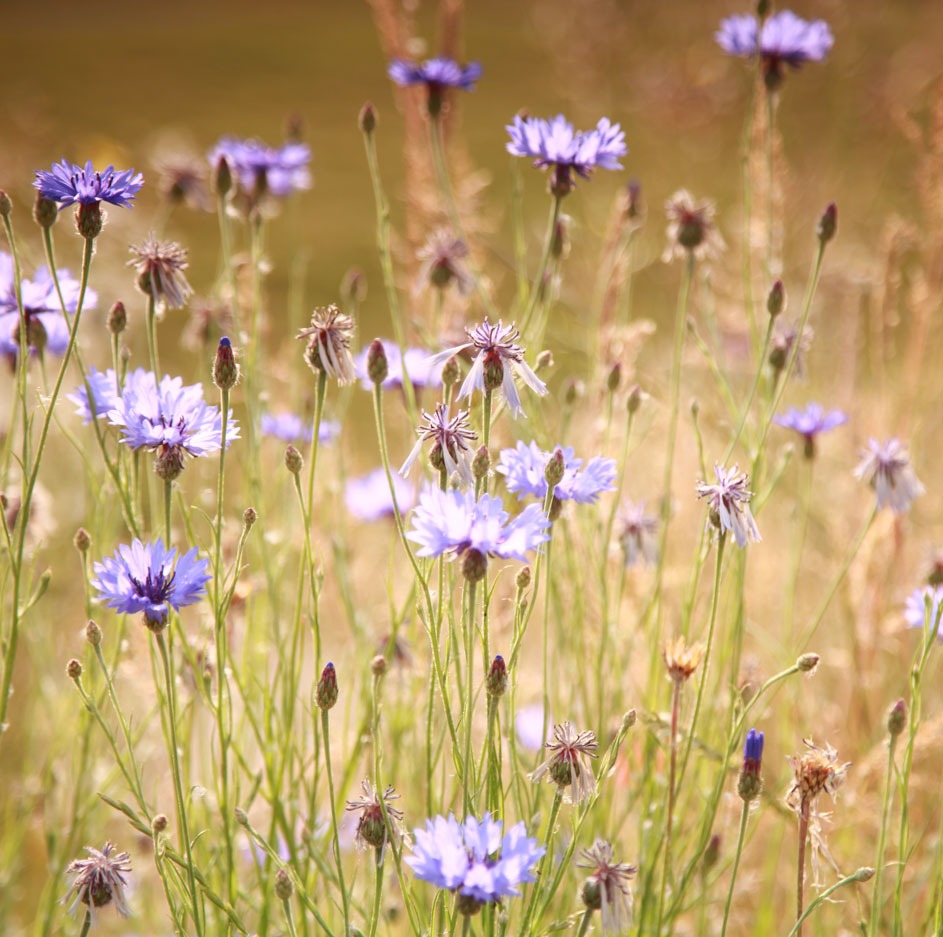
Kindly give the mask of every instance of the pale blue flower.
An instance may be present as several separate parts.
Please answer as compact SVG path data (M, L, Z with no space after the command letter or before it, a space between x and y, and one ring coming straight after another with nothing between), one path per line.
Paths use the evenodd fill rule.
M256 139L241 139L228 136L222 138L208 155L210 163L215 166L221 158L225 158L244 191L252 195L269 194L278 197L286 197L297 191L308 189L311 185L311 176L308 166L311 159L311 150L306 144L298 142L288 142L279 147L271 147Z
M440 89L447 87L453 87L468 91L473 90L475 82L480 79L482 72L481 64L474 62L463 66L452 59L445 57L438 57L420 63L398 58L391 60L388 70L388 75L395 83L403 87L414 85L425 85L430 88Z
M931 628L936 630L937 637L943 641L943 586L925 586L916 589L907 597L905 604L904 616L908 625L913 628L925 628L929 613L929 624Z
M394 516L394 506L389 483L385 471L382 466L363 476L352 478L346 482L344 497L346 507L350 513L361 520L371 521ZM415 489L400 476L395 473L392 478L397 504L401 513L408 511L416 501Z
M854 471L855 477L866 482L875 490L878 510L886 506L896 514L907 513L913 500L925 492L925 488L914 473L907 450L896 437L881 443L872 438L868 444L868 448L862 455L862 460Z
M599 456L592 458L584 466L583 459L576 458L572 447L560 447L564 462L564 478L554 487L554 497L561 501L571 500L577 503L595 503L601 493L615 490L616 467L614 460ZM530 495L543 501L547 494L546 467L552 453L543 451L534 441L528 444L518 441L514 449L502 449L496 471L506 476L506 484L509 491L517 494L519 501Z

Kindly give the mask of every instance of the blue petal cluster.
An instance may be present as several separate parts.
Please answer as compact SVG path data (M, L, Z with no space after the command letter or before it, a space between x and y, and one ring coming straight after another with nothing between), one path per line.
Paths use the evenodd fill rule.
M744 763L754 765L758 771L762 762L762 758L764 745L764 732L758 732L755 728L751 728L748 732L745 740L744 751Z
M568 174L572 171L586 179L596 167L611 170L622 169L619 159L628 152L620 125L611 123L607 118L601 118L592 131L577 131L562 114L550 119L518 116L506 128L511 138L506 150L513 155L532 158L536 167L562 169Z
M143 175L132 170L117 171L110 165L101 172L96 172L90 160L83 167L63 159L60 163L53 164L50 171L36 170L34 184L42 197L59 203L60 209L74 203L88 205L97 204L103 201L122 207L131 207L131 203L144 182Z
M784 414L775 414L774 421L779 425L797 432L807 438L812 438L821 433L845 424L848 420L847 414L840 410L825 411L821 404L813 402L807 405L803 411L793 407Z
M311 159L311 151L307 145L299 142L289 142L275 149L256 139L243 140L233 137L223 137L208 156L212 165L216 165L220 158L225 158L245 191L252 194L257 192L260 180L264 180L264 192L279 197L286 197L297 191L310 188L311 177L308 165Z
M266 413L262 414L260 427L263 435L273 437L289 443L300 442L311 442L313 435L312 427L310 421L306 422L294 413L286 412L281 412L276 414ZM338 436L340 432L340 424L336 421L322 420L319 429L319 443L326 444L333 442Z
M723 20L714 38L727 54L745 57L761 56L768 72L772 67L778 71L783 63L797 69L805 61L822 61L826 56L835 42L829 27L823 20L807 21L789 10L783 10L766 19L761 28L756 17L750 14L735 15Z
M576 458L572 447L560 447L565 465L562 481L554 488L554 496L561 501L571 500L577 503L595 503L601 493L614 490L616 474L615 460L598 456L591 459L584 465L582 459ZM506 476L506 484L509 491L517 494L520 501L529 494L542 500L546 497L547 489L545 470L552 453L544 451L533 441L528 444L518 441L515 448L502 449L496 471Z
M113 368L102 372L91 366L86 376L86 382L66 397L76 405L76 413L82 417L83 423L88 423L95 419L107 416L121 396L127 392L138 393L154 386L153 374L140 367L126 375L119 394L118 382ZM92 405L89 404L89 391L92 398Z
M484 494L477 499L472 491L444 490L429 485L421 491L418 505L412 516L412 528L406 537L419 545L418 557L435 557L447 552L461 554L468 550L475 550L482 554L526 561L528 552L536 549L550 538L547 532L549 522L540 505L531 504L511 520L500 499Z
M424 829L415 829L413 855L406 858L418 878L435 886L453 891L483 904L499 901L519 894L518 885L537 881L533 869L546 850L535 840L527 836L525 824L521 821L502 837L502 824L486 812L481 821L469 816L461 825L453 815L446 817L439 816L427 821Z
M924 586L914 590L906 600L904 614L905 619L909 627L916 628L924 628L927 622L927 615L929 612L929 624L931 628L936 630L937 637L943 641L943 586Z
M392 60L388 69L388 75L397 84L403 87L415 85L424 85L437 88L453 87L468 91L473 90L475 82L483 75L480 63L474 62L464 66L449 58L438 57L419 63L398 58Z
M149 625L160 628L166 623L170 608L176 610L199 601L205 593L205 584L211 578L207 571L210 561L197 558L197 548L192 548L175 563L177 552L175 548L166 548L160 539L152 543L145 543L136 539L129 545L123 544L119 546L114 556L95 564L94 571L97 577L91 583L107 606L125 614L143 613Z

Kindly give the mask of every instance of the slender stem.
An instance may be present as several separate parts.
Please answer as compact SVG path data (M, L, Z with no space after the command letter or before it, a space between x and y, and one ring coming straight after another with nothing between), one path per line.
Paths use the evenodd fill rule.
M675 680L673 684L669 747L669 773L664 841L664 857L662 883L659 897L656 935L661 933L665 902L670 880L671 843L675 800L676 780L677 742L681 681Z
M744 842L750 806L750 801L744 799L742 809L738 837L732 870L730 884L725 904L721 933L721 937L725 937L728 923L730 909L734 893L736 879Z
M804 881L806 845L808 834L810 805L807 799L803 798L800 805L799 824L799 833L797 875L797 923L793 930L797 935L801 937L804 905Z
M161 378L156 331L156 302L154 294L151 292L147 295L145 316L146 326L146 333L150 366L155 378L159 382Z
M543 281L549 265L561 210L562 198L555 195L552 200L548 227L545 237L544 247L537 273L530 290L527 307L524 312L520 329L522 336L526 334L540 299L544 293L543 286Z
M592 915L592 911L588 907L584 912L579 931L577 933L577 937L585 937L586 933L588 932Z
M520 937L528 937L531 933L531 922L536 905L538 894L541 890L541 885L545 878L544 873L551 859L552 854L551 850L556 823L562 801L562 788L557 786L555 792L544 841L545 852L541 858L535 881L530 896L527 908L519 931Z
M383 849L375 849L375 885L373 907L368 937L376 937L377 930L381 913L382 887L384 870L383 855ZM378 796L382 797L382 793L378 791Z
M866 881L869 873L874 870L866 869L860 869L826 889L814 899L800 916L787 937L800 937L804 921L822 904L828 901L831 895L841 888L849 884Z
M85 937L89 932L91 925L91 911L87 909L85 916L82 929L79 937Z
M348 935L350 928L349 899L344 879L343 866L339 839L337 813L330 746L329 721L329 713L328 709L321 709L321 715L324 752L329 792L332 823L333 848L338 877L338 883L341 894L344 919L344 934Z
M464 740L463 757L463 774L462 779L464 816L468 816L473 812L474 762L472 755L472 734L474 703L474 638L476 619L476 604L477 582L467 582L467 605L463 623L465 640L466 676L465 686L466 694L463 717Z
M293 914L291 906L291 902L290 898L285 898L282 902L283 908L290 937L296 937L296 930L293 918Z
M882 804L881 821L875 866L875 872L871 910L868 933L872 937L877 937L880 928L881 910L881 890L885 856L887 830L892 792L892 783L895 751L898 735L890 734L888 745L888 755Z

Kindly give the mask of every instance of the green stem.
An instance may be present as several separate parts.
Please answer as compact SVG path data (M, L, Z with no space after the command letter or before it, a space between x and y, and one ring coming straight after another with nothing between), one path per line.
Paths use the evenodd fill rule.
M467 582L467 604L464 623L466 671L465 689L466 693L463 717L464 738L462 783L463 793L463 811L465 816L471 815L474 811L472 800L475 785L474 770L474 761L472 755L472 734L474 703L474 638L476 619L476 605L477 583Z
M146 326L146 333L150 366L156 380L160 383L161 377L158 352L156 325L156 301L153 292L147 295L145 316Z
M321 717L326 771L328 782L332 823L333 843L333 848L338 877L338 883L341 894L344 919L344 936L350 933L350 924L349 899L345 885L342 859L339 840L337 814L330 746L329 721L329 713L328 709L321 709ZM382 792L378 791L378 796L382 796Z
M804 908L804 880L806 843L808 838L809 818L810 807L807 799L803 798L800 806L799 821L799 833L797 875L797 921L793 931L800 937L802 933L802 923L805 919Z
M895 751L898 735L893 733L889 736L888 755L882 804L881 819L875 866L875 873L870 917L868 931L869 937L877 937L880 925L882 897L881 892L885 855L887 830L892 792L892 783Z
M661 934L665 903L670 881L671 867L671 847L676 785L677 739L681 681L673 680L671 717L669 741L669 772L664 842L664 855L662 885L659 895L656 934Z
M732 870L730 884L725 904L721 933L721 937L725 937L728 923L730 909L734 893L736 879L742 852L750 807L750 801L744 799L742 809L738 837Z
M82 929L79 937L85 937L89 932L91 925L91 911L87 909L85 916Z
M383 851L379 849L375 849L375 885L373 907L369 930L369 937L376 937L378 925L381 914L382 884L383 880L384 867L383 858ZM382 797L382 793L378 791L378 796Z
M549 265L561 210L562 200L560 196L553 196L548 227L545 238L543 251L537 273L530 290L528 298L528 303L523 316L520 331L522 335L526 335L527 331L540 300L544 293L543 286L543 281Z
M536 881L533 886L527 908L519 932L522 937L528 937L532 933L531 922L537 902L538 894L541 890L541 884L545 879L545 873L551 860L553 836L562 800L562 788L557 786L555 792L544 841L544 853L540 860L540 864L536 876Z
M588 931L592 915L592 911L588 907L584 912L579 931L577 933L577 937L584 937Z
M800 916L798 920L786 937L800 937L803 923L819 906L827 902L832 894L847 885L866 881L873 869L860 869L851 875L847 876L825 890L815 898Z

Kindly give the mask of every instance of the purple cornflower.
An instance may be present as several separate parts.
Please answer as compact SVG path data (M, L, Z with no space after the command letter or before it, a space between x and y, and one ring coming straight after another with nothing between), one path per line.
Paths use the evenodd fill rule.
M620 935L628 930L632 914L632 896L628 883L636 876L637 868L631 864L614 862L614 852L611 843L597 838L593 846L581 853L583 861L576 864L580 868L592 870L581 889L581 896L587 909L601 911L602 933Z
M430 88L456 87L468 91L473 90L475 82L481 77L482 69L480 63L474 62L464 66L447 57L438 57L420 63L398 58L393 59L388 68L388 75L397 84L403 87L422 84Z
M155 470L162 479L171 480L179 475L184 466L184 453L196 457L219 450L222 445L222 417L217 407L207 405L204 399L202 384L184 386L182 378L163 377L158 385L154 375L149 373L132 386L127 386L108 415L111 424L124 427L121 440L133 450L144 448L158 451ZM239 429L230 412L227 428L227 446L239 436Z
M427 239L417 253L417 258L422 261L417 277L415 292L417 293L428 284L443 291L449 284L454 283L459 295L468 296L474 288L474 281L465 264L469 251L464 241L454 235L448 227L442 227L435 230Z
M69 327L62 315L62 309L51 272L45 265L36 270L33 279L21 279L21 293L27 328L27 338L32 354L41 350L57 356L63 355L68 347ZM20 317L16 294L13 257L0 251L0 354L17 356L20 346ZM77 309L81 285L66 268L57 272L66 311L73 315ZM94 290L87 287L82 309L95 309L98 298Z
M798 432L804 439L806 458L814 458L816 438L818 434L843 425L848 422L848 416L842 410L831 410L826 412L819 403L814 402L807 405L805 409L801 411L794 407L784 414L776 414L773 421L781 426Z
M590 459L584 466L582 459L576 458L572 447L557 447L563 456L564 470L562 480L556 484L553 492L554 498L562 501L571 500L577 503L595 503L601 493L613 490L616 471L615 460L599 456ZM544 451L533 441L528 444L518 441L515 448L502 449L496 471L506 476L506 484L509 491L517 494L520 501L529 494L541 500L546 497L548 485L544 474L552 454Z
M449 417L448 405L439 403L433 413L422 412L422 423L417 431L419 438L398 472L406 477L419 455L423 441L429 441L433 443L429 456L430 463L439 471L444 470L449 478L457 472L466 484L470 485L474 482L471 464L473 456L469 443L476 439L477 435L470 427L468 411L459 410L454 417Z
M132 170L117 171L110 165L101 172L95 172L91 160L83 167L63 159L59 164L53 164L50 171L36 171L34 185L42 197L58 203L60 209L70 204L96 205L103 201L122 207L132 207L131 203L143 184L143 175Z
M276 414L264 413L261 417L260 429L263 435L270 436L289 443L301 441L311 443L313 432L310 421L305 421L295 414L288 412L281 412ZM328 444L332 442L340 435L340 424L336 421L322 420L319 429L319 443Z
M645 502L624 501L617 516L618 538L623 550L625 566L634 566L640 561L653 565L658 561L658 547L656 536L658 525L658 517L645 513Z
M513 520L504 509L500 499L484 494L477 499L471 490L464 491L427 486L420 493L418 506L412 515L412 528L406 538L419 545L417 556L434 557L447 553L463 557L463 572L470 581L477 581L484 577L488 556L512 558L526 563L526 554L550 539L547 530L549 523L540 505L530 504Z
M286 197L297 191L308 189L311 185L311 176L308 166L311 159L311 151L307 145L299 142L288 142L275 149L254 138L245 140L227 136L222 138L208 156L211 165L215 166L221 158L225 158L246 194L257 200L268 194L278 197Z
M372 521L394 516L394 504L385 471L382 466L363 476L349 479L346 483L344 497L346 507L352 515L366 521ZM409 511L415 502L415 489L398 475L394 474L392 478L396 496L396 502L401 513Z
M578 804L592 797L596 791L596 782L589 758L597 757L598 745L595 734L591 731L577 732L569 721L553 726L554 741L545 743L545 747L552 752L552 756L539 765L530 776L531 781L538 782L545 777L563 791L564 802Z
M116 847L107 841L101 851L85 846L90 858L71 861L64 872L75 877L68 892L63 899L63 904L73 899L68 912L73 915L81 903L85 906L93 923L98 909L113 903L116 910L120 915L127 917L130 913L126 900L125 889L127 885L125 874L131 872L130 857L127 852L115 853Z
M937 637L943 640L943 620L940 615L943 610L943 586L924 586L914 590L907 598L905 603L904 616L909 627L916 628L925 628L929 614L929 626L936 631Z
M77 405L76 413L82 417L84 423L88 423L95 419L105 416L114 408L119 397L129 388L135 393L142 389L146 392L154 383L152 373L142 368L138 368L126 375L120 393L115 373L112 368L100 373L93 365L88 372L85 383L66 397ZM91 391L93 407L89 407L89 390Z
M756 17L750 14L736 15L723 20L714 37L724 51L731 55L746 57L760 56L766 85L771 90L776 90L784 79L784 66L799 68L805 61L823 61L835 41L828 25L822 20L806 21L789 10L783 10L766 19L761 27Z
M745 801L750 801L758 797L762 789L761 769L764 744L764 734L751 727L745 739L743 761L738 781L738 794Z
M418 348L407 348L403 353L395 342L383 339L381 343L385 353L389 372L380 387L385 391L403 386L404 370L414 388L431 387L439 387L442 383L441 377L442 365L429 365L430 356L426 350ZM372 390L374 385L368 374L368 358L370 347L366 346L354 359L354 367L364 389Z
M514 116L512 124L505 126L511 140L505 145L511 155L533 158L535 167L553 169L549 187L556 197L563 197L575 187L574 174L587 179L595 168L615 170L623 168L618 160L628 152L623 132L618 124L613 124L606 118L601 118L592 131L576 131L573 125L560 114L550 119Z
M475 390L488 391L502 390L511 413L516 416L524 415L513 376L516 372L528 387L541 396L547 394L547 388L525 361L523 348L516 343L521 333L512 325L504 326L501 320L493 326L486 317L483 323L465 331L470 341L435 354L429 361L433 364L442 364L454 355L468 348L474 348L478 351L471 368L460 388L458 398L470 397Z
M205 584L211 577L207 572L209 560L197 558L197 548L192 548L175 563L177 552L175 548L165 548L161 539L149 544L136 539L130 545L120 544L115 555L95 564L94 571L97 577L91 583L107 606L125 614L143 613L147 625L151 630L160 631L165 627L170 609L176 610L199 601L205 593Z
M518 885L537 881L533 868L546 851L537 841L527 836L525 824L521 821L502 836L502 823L486 812L481 821L469 816L461 825L453 815L427 820L425 828L414 830L415 842L413 854L404 860L414 871L416 877L437 887L458 893L457 905L460 912L469 915L478 912L484 904L496 902L519 894Z
M721 534L727 531L732 532L739 547L744 548L750 540L758 543L762 539L749 507L753 494L748 488L749 480L745 473L741 473L737 465L728 470L715 464L714 471L717 483L712 485L702 481L697 483L697 498L707 497L710 509L708 523L713 525Z
M924 493L925 489L914 473L907 451L897 438L892 438L881 444L873 438L869 440L868 448L862 455L862 461L854 471L855 478L866 481L876 492L878 510L888 505L895 514L907 513L912 501Z

